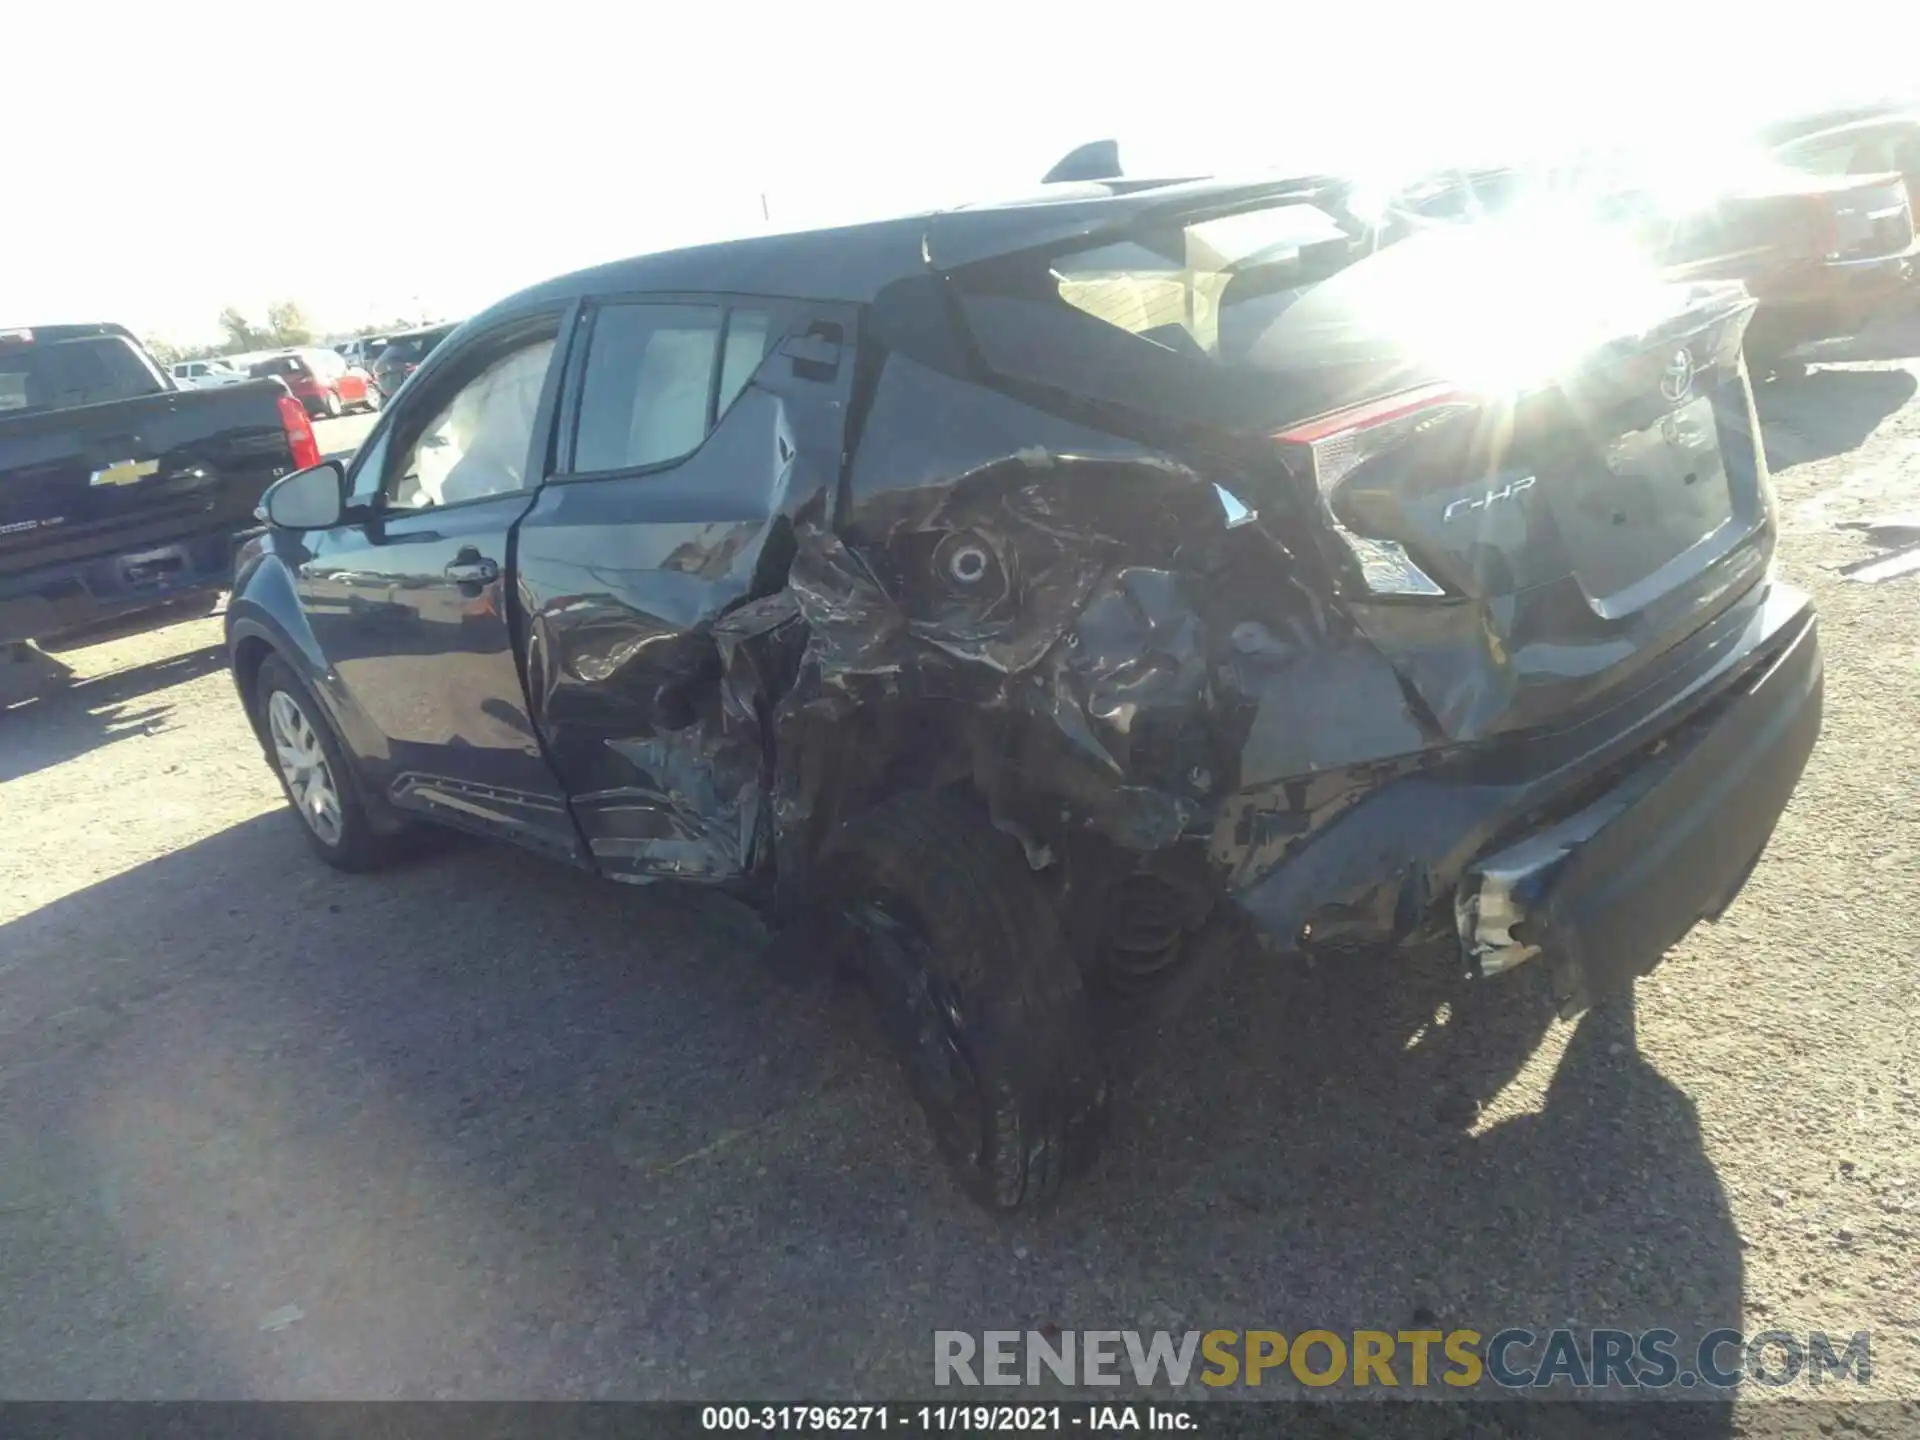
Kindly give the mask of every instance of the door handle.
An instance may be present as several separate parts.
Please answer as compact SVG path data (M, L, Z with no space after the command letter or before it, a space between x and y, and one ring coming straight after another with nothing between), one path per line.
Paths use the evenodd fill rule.
M446 566L443 573L447 579L461 585L482 585L494 582L499 578L499 566L495 561L464 551L455 560Z

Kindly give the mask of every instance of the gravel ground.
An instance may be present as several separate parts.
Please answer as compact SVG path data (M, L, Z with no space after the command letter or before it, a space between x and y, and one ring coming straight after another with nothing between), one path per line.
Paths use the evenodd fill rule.
M220 661L218 620L203 614L61 650L66 681L0 715L0 1288L0 1396L895 1397L929 1392L935 1328L1330 1328L1579 1324L1874 1332L1874 1391L1920 1397L1920 1060L1916 1060L1920 576L1869 587L1832 571L1872 547L1840 522L1920 504L1920 327L1762 395L1782 501L1785 573L1819 595L1829 659L1827 731L1752 883L1720 923L1690 935L1628 1005L1560 1024L1525 971L1466 1000L1384 965L1298 969L1244 959L1198 1004L1130 1102L1096 1181L1053 1216L997 1223L949 1187L856 1001L831 987L773 983L759 965L752 917L712 897L611 887L527 856L471 845L375 878L339 877L310 858L240 715Z

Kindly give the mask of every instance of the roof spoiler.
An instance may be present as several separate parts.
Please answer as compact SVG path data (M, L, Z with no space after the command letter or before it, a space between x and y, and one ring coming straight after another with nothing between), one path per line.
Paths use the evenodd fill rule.
M1055 164L1042 179L1042 184L1114 180L1122 177L1117 140L1104 139L1086 143L1072 150Z

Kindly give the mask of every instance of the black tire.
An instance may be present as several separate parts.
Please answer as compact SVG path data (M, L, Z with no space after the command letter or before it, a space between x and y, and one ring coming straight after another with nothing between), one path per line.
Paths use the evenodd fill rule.
M337 391L329 390L324 397L323 406L326 418L338 418L342 412L342 405Z
M383 833L373 825L360 788L360 782L325 714L306 686L276 654L262 661L253 686L254 710L268 764L280 780L292 811L291 818L323 862L346 872L365 872L388 864L401 853L409 832ZM302 801L277 757L270 717L274 694L283 694L307 721L326 761L339 812L338 837L323 835L307 817Z
M1092 1165L1104 1132L1108 1092L1087 996L1053 910L1018 847L958 795L921 793L900 797L856 818L826 847L821 866L823 892L850 927L856 968L869 989L931 1128L936 1146L969 1196L992 1211L1009 1212L1044 1204Z

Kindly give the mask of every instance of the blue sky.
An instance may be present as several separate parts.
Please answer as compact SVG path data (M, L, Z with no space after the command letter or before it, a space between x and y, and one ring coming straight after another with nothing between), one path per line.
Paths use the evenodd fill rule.
M764 229L763 192L776 229L838 222L1022 191L1074 143L1114 135L1134 172L1364 164L1388 168L1469 151L1539 150L1581 139L1614 139L1672 151L1709 125L1834 96L1912 88L1920 18L1911 6L1827 4L1778 10L1726 0L1618 0L1578 18L1566 6L1455 0L1446 5L1267 6L830 3L677 7L407 0L309 6L130 0L123 7L35 4L9 15L5 72L13 134L0 230L0 324L110 318L176 341L211 338L220 307L295 298L327 329L421 308L456 316L549 274L622 255Z

